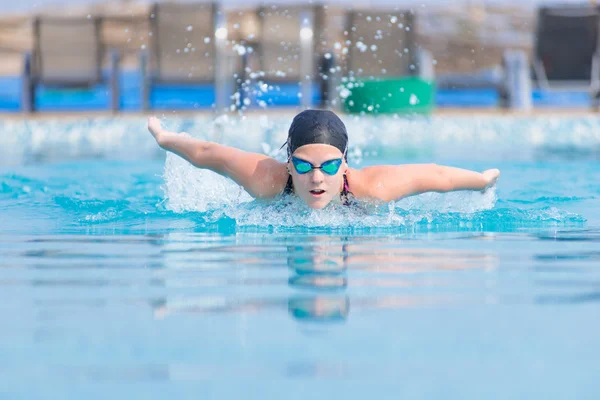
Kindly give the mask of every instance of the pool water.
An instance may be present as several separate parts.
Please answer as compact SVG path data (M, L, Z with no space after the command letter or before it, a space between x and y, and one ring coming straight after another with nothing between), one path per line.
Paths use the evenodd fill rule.
M46 120L7 120L0 122L0 305L3 319L0 347L0 398L106 398L110 397L181 398L366 398L597 398L600 314L600 131L597 117L507 117L357 118L345 116L351 139L350 164L355 167L387 163L435 162L477 170L499 168L502 173L497 186L486 192L427 194L388 204L370 204L354 209L334 205L323 211L310 211L300 203L258 202L223 177L194 168L157 148L140 117ZM277 157L292 115L255 115L244 117L163 117L168 128Z

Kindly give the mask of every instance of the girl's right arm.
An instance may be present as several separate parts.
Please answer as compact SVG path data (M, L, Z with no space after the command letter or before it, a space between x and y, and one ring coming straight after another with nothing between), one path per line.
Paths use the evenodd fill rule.
M256 198L272 198L282 192L285 187L288 177L286 164L261 154L248 152L211 142L204 141L164 130L161 126L159 118L150 117L148 121L148 128L161 148L174 153L183 158L198 168L211 170L219 174L230 178L243 187L252 196Z

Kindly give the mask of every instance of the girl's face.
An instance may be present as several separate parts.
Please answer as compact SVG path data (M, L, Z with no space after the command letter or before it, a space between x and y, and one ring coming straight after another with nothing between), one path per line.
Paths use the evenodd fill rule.
M348 167L340 150L333 146L325 144L310 144L299 147L291 156L299 160L309 163L314 167L308 172L301 174L297 171L291 158L288 163L288 167L293 181L294 191L301 199L305 201L310 208L317 209L321 209L330 203L333 199L338 198L343 187L343 176L347 171ZM342 159L338 172L333 175L329 175L319 168L327 161Z

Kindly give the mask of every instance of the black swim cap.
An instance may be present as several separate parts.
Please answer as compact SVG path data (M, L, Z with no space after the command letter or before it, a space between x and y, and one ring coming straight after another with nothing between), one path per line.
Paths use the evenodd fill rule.
M305 110L294 117L288 132L287 147L288 158L301 146L309 144L326 144L331 145L339 149L346 157L348 141L348 137L345 125L337 115L330 111L324 110Z

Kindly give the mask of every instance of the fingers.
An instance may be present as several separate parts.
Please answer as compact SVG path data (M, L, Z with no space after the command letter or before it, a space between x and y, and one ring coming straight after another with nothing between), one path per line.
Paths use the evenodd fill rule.
M482 173L486 179L488 183L487 182L486 188L493 186L496 182L501 172L497 169L489 169L491 170L487 170Z
M148 128L153 131L158 131L162 129L161 125L161 121L156 117L155 116L151 116L148 120Z

